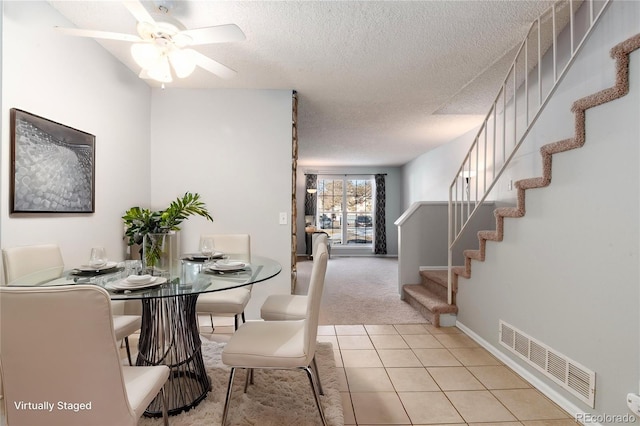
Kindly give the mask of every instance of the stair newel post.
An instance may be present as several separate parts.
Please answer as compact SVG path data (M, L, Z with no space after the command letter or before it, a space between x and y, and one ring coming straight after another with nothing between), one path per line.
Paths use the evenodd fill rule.
M447 294L448 304L453 304L452 279L452 237L454 232L453 227L453 217L452 194L452 187L450 184L449 191L448 214L448 254L447 277Z

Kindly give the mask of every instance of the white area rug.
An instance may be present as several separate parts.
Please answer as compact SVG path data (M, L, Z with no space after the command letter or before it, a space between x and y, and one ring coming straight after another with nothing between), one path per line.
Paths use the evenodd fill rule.
M306 373L301 370L254 370L254 385L250 385L247 394L243 393L245 375L243 370L237 370L227 425L234 426L258 425L263 426L311 426L322 425ZM212 382L212 390L198 406L191 410L169 418L170 426L220 425L222 416L230 369L222 364L220 355L225 343L212 342L202 338L203 356L207 371ZM344 425L341 397L339 390L332 345L328 343L318 343L316 356L324 393L321 399L325 416L329 425L334 426ZM138 426L162 426L162 419L143 418L139 421Z

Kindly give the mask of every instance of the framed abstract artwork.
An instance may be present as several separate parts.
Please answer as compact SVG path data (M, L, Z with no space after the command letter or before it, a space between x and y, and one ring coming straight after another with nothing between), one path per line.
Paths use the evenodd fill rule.
M18 109L12 108L10 112L11 142L10 213L93 213L95 209L95 136L87 133Z

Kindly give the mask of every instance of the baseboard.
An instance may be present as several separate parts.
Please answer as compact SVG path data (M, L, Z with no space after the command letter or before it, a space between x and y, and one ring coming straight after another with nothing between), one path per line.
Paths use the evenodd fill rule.
M578 414L586 413L585 409L581 409L540 379L506 355L459 321L455 325L462 331L506 365L518 374L525 380L559 406L564 410L572 415L575 421ZM594 422L588 425L602 425Z

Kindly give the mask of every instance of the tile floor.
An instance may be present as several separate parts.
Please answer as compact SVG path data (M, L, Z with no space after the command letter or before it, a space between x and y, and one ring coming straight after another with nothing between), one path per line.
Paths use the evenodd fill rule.
M371 426L376 425L442 425L559 426L577 425L572 417L521 378L457 328L436 328L429 324L407 324L403 325L351 325L319 326L318 340L333 343L336 364L342 397L345 425ZM215 318L216 328L212 336L208 317L200 317L202 335L216 340L228 338L234 330L229 318ZM137 342L133 336L134 347Z
M436 328L429 324L412 324L408 325L349 325L319 326L318 340L333 343L343 402L345 425L388 425L483 424L560 426L577 424L572 417L531 386L457 328Z

